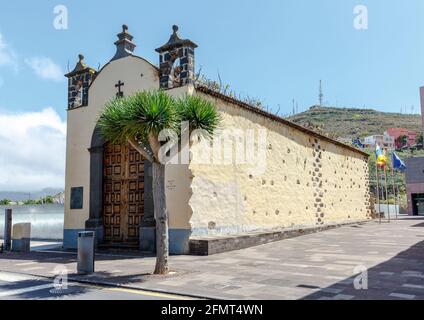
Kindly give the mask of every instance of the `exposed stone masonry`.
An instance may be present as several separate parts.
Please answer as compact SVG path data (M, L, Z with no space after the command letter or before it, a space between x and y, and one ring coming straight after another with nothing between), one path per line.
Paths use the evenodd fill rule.
M325 190L324 191L323 185L321 168L322 168L321 162L322 156L322 152L320 143L318 139L314 139L314 143L311 145L314 149L313 154L313 164L314 170L312 173L312 179L314 190L314 194L315 202L314 206L316 210L317 225L323 225L324 223L325 214L324 211L325 207L323 199Z
M198 46L191 41L186 39L180 39L177 33L178 29L178 26L173 26L173 33L167 43L163 46L155 50L160 54L160 88L165 89L170 89L176 87L183 86L194 82L195 78L195 68L194 49Z
M79 61L73 71L65 75L68 79L68 109L72 109L88 105L88 90L90 85L94 79L96 75L96 71L85 64L84 60L84 56L80 54L79 57Z

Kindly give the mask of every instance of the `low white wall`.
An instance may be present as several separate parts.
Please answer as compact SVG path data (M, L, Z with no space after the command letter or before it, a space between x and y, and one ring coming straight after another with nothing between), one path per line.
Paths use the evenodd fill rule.
M4 238L4 224L5 216L4 218L5 209L9 208L13 209L12 224L21 223L31 223L31 239L61 240L63 239L64 205L32 205L30 206L0 206L0 238Z

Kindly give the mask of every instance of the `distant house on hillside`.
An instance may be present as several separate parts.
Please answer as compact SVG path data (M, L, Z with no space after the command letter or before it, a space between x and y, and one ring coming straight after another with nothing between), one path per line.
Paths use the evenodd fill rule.
M394 148L395 144L395 142L394 138L389 135L388 135L386 131L383 135L375 135L369 136L364 138L364 144L366 148L374 148L378 143L378 145L386 147L390 149Z
M396 148L398 149L404 147L399 139L402 135L407 137L407 146L411 146L415 144L417 136L417 132L413 131L409 131L408 129L404 128L388 128L387 130L387 134L394 138Z

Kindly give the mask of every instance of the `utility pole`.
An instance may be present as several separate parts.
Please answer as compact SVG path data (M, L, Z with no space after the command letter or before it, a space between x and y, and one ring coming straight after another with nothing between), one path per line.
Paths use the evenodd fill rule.
M293 110L292 111L294 116L296 112L295 107L295 101L293 98L292 103Z
M320 80L319 87L319 105L322 106L323 104L323 97L324 99L322 84L322 80Z

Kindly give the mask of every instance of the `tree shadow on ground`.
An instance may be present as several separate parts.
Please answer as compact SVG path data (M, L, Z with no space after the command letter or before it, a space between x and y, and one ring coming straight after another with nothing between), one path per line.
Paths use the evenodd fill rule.
M90 288L85 287L75 284L69 284L67 287L55 288L53 284L53 280L29 279L27 280L23 280L12 282L0 283L0 299L7 300L28 300L35 299L33 300L46 299L59 299L77 297L90 291ZM7 294L2 296L3 293Z
M162 281L179 276L189 274L194 272L192 271L184 270L173 268L168 275L156 275L151 272L146 272L126 274L119 274L111 272L105 271L94 272L94 273L87 275L75 273L69 274L69 278L74 281L89 282L103 284L124 285L128 285L136 283L141 284L148 281L153 281L158 280Z
M36 251L32 251L27 253L9 252L4 252L0 254L0 260L13 260L18 261L20 260L25 261L25 260L43 263L50 263L55 264L60 263L65 264L69 263L73 263L77 261L77 252L75 251L60 252ZM107 253L103 251L96 251L95 258L96 261L107 261L124 260L128 260L146 258L153 258L156 256L152 254L144 254L136 253L132 254L124 253Z
M171 273L165 276L152 274L154 267L155 260L153 256L139 256L141 255L128 256L112 254L96 254L95 263L95 270L100 270L90 274L77 274L76 269L77 257L76 253L46 252L14 253L10 251L0 255L0 271L28 274L36 276L41 276L54 277L66 267L69 280L90 283L122 285L144 282L157 279L163 280L178 275L188 273L188 271L182 270L171 270ZM151 258L139 264L137 268L127 268L125 260L135 259L144 260L143 258ZM112 262L117 260L118 264L108 264L96 265L101 262ZM124 261L124 264L120 264L119 261ZM60 268L56 273L56 267ZM122 270L113 270L113 268L118 269Z
M424 241L421 241L387 261L368 269L367 274L363 274L361 269L357 274L352 276L325 288L319 288L306 284L298 286L317 291L302 298L304 300L326 300L330 299L343 300L374 300L417 299L421 300L424 299ZM362 285L367 284L361 279L367 276L368 281L367 285L368 289L356 290L354 284L355 278L358 285Z
M412 227L424 227L424 222L422 223L411 226Z
M123 285L127 284L144 282L153 275L150 273L144 273L125 275L117 275L110 272L106 272L102 271L103 272L96 272L92 274L88 275L83 275L76 273L68 275L72 280L77 281L81 281L100 282L104 283L106 282L112 284L119 284Z

